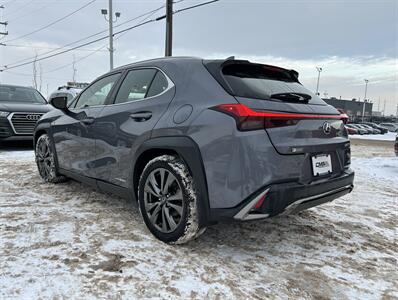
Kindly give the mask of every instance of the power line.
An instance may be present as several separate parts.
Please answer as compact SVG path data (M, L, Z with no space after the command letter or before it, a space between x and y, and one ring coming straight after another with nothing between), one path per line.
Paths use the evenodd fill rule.
M27 6L28 6L34 2L36 0L31 0L26 3L18 7L13 10L11 10L11 12L7 14L6 15L7 18L9 15L12 15L19 11L21 9L26 7ZM11 2L13 1L9 1L3 4L6 8L9 3L13 3ZM12 2L15 3L17 2L17 1Z
M20 15L10 19L8 19L9 24L10 23L20 19L26 16L31 15L37 12L49 7L49 5L53 4L57 1L60 1L58 0L54 0L54 2L49 4L50 3L45 3L44 5L40 6L33 10Z
M211 0L213 1L209 1L197 4L198 5L192 5L194 6L187 7L174 11L174 14L189 10L199 7L214 3L219 1L221 0Z
M72 63L67 64L56 68L45 72L43 73L45 74L57 71L70 66L76 63L86 59L100 51L108 46L106 43L105 45L104 45L97 49L93 52L77 60ZM150 14L145 18L140 22L142 22L146 21L148 19L160 9L156 9L158 10L153 10L151 14ZM122 37L128 33L129 32L124 32L124 33L114 39L115 41L120 39ZM163 5L162 9L164 7Z
M46 29L62 21L78 12L95 2L97 0L91 0L91 1L87 3L81 7L62 17L44 26L33 31L18 37L4 41L4 43L21 39Z
M108 29L106 29L99 32L90 35L62 46L58 47L53 50L42 53L39 53L37 57L39 58L39 57L53 53L57 51L57 50L61 50L78 43L99 35L108 31ZM140 18L144 16L152 14L160 10L165 6L163 4L162 6L158 8L145 13L128 20L125 21L113 27L115 28L119 27L127 23L131 22ZM10 66L34 59L37 56L33 56L28 58L17 60L7 65Z
M80 48L100 41L109 38L109 35L108 35L96 39L65 50L43 57L32 60L31 61L15 65L9 67L5 65L3 67L5 68L0 70L0 72L20 67L35 62L41 61L47 59L66 53ZM131 30L142 26L150 23L158 21L164 18L166 16L162 16L157 18L141 22L141 23L135 25L124 29L114 33L113 36L115 36ZM185 11L202 6L216 2L220 1L218 0L212 0L214 1L209 1L188 7L184 8L174 12L174 14L184 11Z
M58 47L54 47L36 46L29 45L17 44L8 44L5 46L9 47L22 48L29 48L40 49L53 50L57 50L60 48ZM95 51L98 49L83 48L79 48L78 51L88 51L90 52Z
M60 55L77 49L100 41L108 38L110 36L103 36L105 37L98 38L92 41L87 42L71 48L69 49L64 50L60 52L56 53L27 62L15 65L10 67L4 66L5 68L4 70L0 70L0 72L4 71L5 70L13 69L19 67L30 64L36 61L36 62L51 58ZM130 27L117 32L112 35L114 36L124 32L140 27L149 23L157 21L155 20L157 19L152 19Z

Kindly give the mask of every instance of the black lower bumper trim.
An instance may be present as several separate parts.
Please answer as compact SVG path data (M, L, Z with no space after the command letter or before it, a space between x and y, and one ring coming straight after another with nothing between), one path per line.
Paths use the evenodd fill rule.
M292 213L332 201L350 192L353 188L354 172L351 170L346 170L342 175L322 182L315 182L311 184L302 184L295 182L272 184L262 188L236 207L224 209L210 209L210 218L209 223L220 221L226 221L230 220L259 194L268 188L270 188L262 207L252 213L267 215L270 217L284 213Z

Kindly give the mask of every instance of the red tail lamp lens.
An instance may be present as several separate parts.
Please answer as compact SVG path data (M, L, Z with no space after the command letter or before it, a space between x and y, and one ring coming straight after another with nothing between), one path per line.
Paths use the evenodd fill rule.
M222 104L212 108L212 109L229 115L236 119L238 129L242 131L255 130L269 128L295 125L299 120L308 119L342 119L342 115L322 115L312 114L290 113L266 111L255 111L242 104Z

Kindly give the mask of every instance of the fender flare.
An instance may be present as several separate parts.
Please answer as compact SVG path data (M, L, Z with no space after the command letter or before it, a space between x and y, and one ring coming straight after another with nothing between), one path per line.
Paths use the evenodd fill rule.
M149 150L168 150L175 151L183 160L191 173L192 177L194 178L198 200L199 225L203 227L208 225L210 209L208 196L207 181L201 154L199 147L191 138L184 136L170 136L168 137L158 137L147 140L140 146L133 157L133 162L129 177L130 187L134 195L138 187L136 186L134 178L137 165L137 163L142 155Z

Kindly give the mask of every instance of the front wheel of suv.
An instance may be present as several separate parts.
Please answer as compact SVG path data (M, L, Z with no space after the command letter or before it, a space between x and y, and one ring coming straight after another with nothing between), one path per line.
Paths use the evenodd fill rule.
M55 183L60 183L65 181L68 179L64 176L62 176L57 173L55 162L55 156L51 142L50 137L46 134L42 134L38 139L36 143L35 152L35 159L38 169L40 175L46 182Z
M188 169L182 160L174 156L168 155L164 155L152 159L145 167L139 181L138 198L140 211L146 225L153 235L162 241L167 243L180 244L185 243L198 237L204 230L199 228L197 205L197 196L194 185L194 181Z

